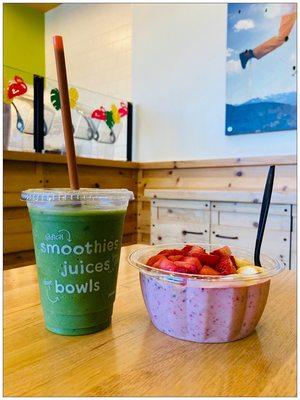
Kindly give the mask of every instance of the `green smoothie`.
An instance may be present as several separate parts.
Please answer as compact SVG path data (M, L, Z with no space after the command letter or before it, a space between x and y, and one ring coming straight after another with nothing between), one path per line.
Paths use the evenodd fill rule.
M75 205L62 205L51 208L29 207L33 233L41 299L47 329L53 332L64 335L82 335L102 330L110 325L116 290L117 277L124 221L126 209L102 210L75 204Z

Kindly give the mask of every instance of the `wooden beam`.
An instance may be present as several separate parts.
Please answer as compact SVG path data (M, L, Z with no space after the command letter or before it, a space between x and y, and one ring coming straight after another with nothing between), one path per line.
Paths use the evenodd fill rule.
M8 151L3 151L3 159L6 160L24 161L33 162L49 163L54 164L66 164L66 156L64 155L48 153L34 153L30 152ZM138 168L138 163L126 161L109 160L101 159L89 158L81 157L77 157L77 161L78 165L82 165L104 167L117 168L134 169Z
M186 161L178 161L156 162L150 162L138 163L138 168L143 169L163 169L206 168L219 168L228 167L251 166L266 166L275 164L276 165L293 165L297 163L296 155L288 155L284 156L279 156L265 157L261 156L257 157L230 158L218 159L196 160Z

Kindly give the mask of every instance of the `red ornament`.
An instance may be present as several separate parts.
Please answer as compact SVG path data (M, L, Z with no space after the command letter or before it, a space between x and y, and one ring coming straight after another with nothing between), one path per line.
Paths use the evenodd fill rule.
M123 117L127 115L128 113L128 109L127 105L123 102L119 103L121 104L121 106L118 110L120 117Z
M26 93L27 91L27 86L23 79L20 77L15 75L14 80L15 81L11 81L8 87L8 91L7 95L9 99L11 99L15 97L20 96Z
M97 109L93 111L91 116L92 118L101 120L106 121L106 111L102 105L100 108L101 109Z

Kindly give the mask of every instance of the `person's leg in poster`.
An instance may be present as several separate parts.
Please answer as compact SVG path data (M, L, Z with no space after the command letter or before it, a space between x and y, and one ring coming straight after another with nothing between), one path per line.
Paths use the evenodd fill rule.
M239 55L241 63L242 68L245 69L248 61L252 58L260 59L269 53L273 51L279 47L287 41L290 33L296 21L296 12L291 13L283 15L281 18L279 31L277 36L275 36L261 44L254 49L246 50Z

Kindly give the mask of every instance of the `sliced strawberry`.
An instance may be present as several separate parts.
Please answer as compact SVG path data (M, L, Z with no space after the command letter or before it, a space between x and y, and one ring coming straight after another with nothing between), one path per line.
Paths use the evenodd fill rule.
M163 260L167 260L167 257L163 256L160 256L157 260L152 266L152 267L156 268L160 268L160 265Z
M217 264L220 259L220 257L216 255L208 254L199 254L197 257L202 265L204 265L208 266L213 267Z
M198 258L197 257L187 256L185 257L183 257L181 261L186 262L191 265L196 267L199 270L201 267L202 266Z
M161 261L159 267L161 269L169 271L175 271L176 269L175 263L174 263L166 258L162 260Z
M191 273L195 274L198 273L198 268L194 265L192 265L186 262L182 261L175 261L174 263L176 268L176 272L184 272ZM184 270L185 268L185 272Z
M161 251L157 254L160 255L164 255L168 257L168 256L177 255L182 255L182 254L181 250L175 249L166 249Z
M221 256L230 256L232 254L230 248L228 246L224 246L211 252L210 254L219 256L223 257Z
M174 262L175 261L179 261L183 259L185 257L182 255L171 255L167 257L170 261Z
M214 269L209 266L205 265L201 268L200 273L202 275L220 275L220 273Z
M181 254L187 256L190 251L193 247L192 245L187 245L182 249L181 250Z
M191 256L195 256L197 257L202 254L205 254L205 249L201 248L203 247L197 246L193 246L189 252L188 255Z
M161 258L165 256L159 255L155 255L151 257L150 257L146 263L146 265L151 266L161 259Z
M216 270L222 275L234 274L236 273L236 269L230 257L231 256L223 256L215 267Z

